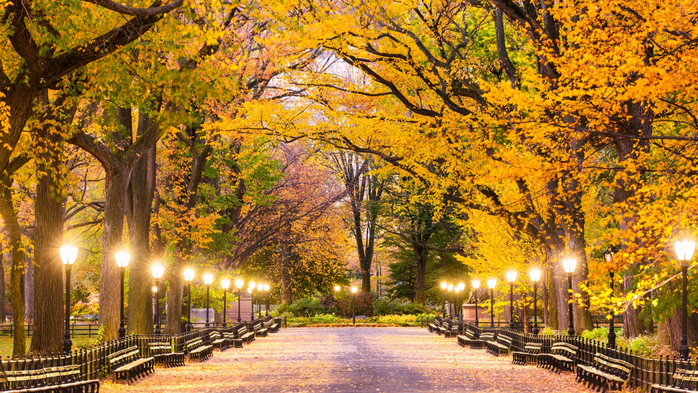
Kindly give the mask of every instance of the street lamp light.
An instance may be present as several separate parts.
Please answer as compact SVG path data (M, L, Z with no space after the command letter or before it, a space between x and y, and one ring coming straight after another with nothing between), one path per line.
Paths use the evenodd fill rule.
M353 325L355 326L356 317L355 312L355 298L357 291L357 287L353 286L352 288L351 286L352 298L352 315Z
M187 285L188 301L187 306L188 304L187 317L187 323L185 327L185 331L189 333L192 329L191 318L191 307L192 309L191 300L191 283L193 280L195 275L195 271L191 268L184 269L184 275L185 281Z
M226 278L225 278L221 280L221 287L223 290L223 327L227 327L227 289L229 288L230 284L230 280Z
M238 278L235 282L236 287L238 291L238 315L237 322L240 323L241 321L241 290L244 284L244 282L242 279Z
M335 285L334 287L334 291L337 292L338 292L342 289L341 288L339 285Z
M159 300L159 291L158 291L160 279L162 278L164 271L164 266L160 262L156 262L151 268L151 271L154 278L155 283L154 290L155 294L156 310L156 325L155 334L161 334L160 325Z
M478 313L479 315L477 292L480 286L480 280L476 279L472 280L472 285L474 294L475 302L475 326L479 326L479 318Z
M675 244L675 249L679 263L681 267L682 273L682 335L679 350L680 355L682 360L688 360L689 352L689 348L687 344L687 271L695 249L695 244L693 241L685 240L683 241L677 241Z
M260 283L257 284L257 289L259 293L260 291L260 295L257 301L258 303L258 318L262 319L261 304L261 294L264 289L264 284L260 282Z
M268 284L264 284L265 298L265 317L268 317L269 315L270 302L269 301L269 295L270 285Z
M206 286L206 315L205 326L207 329L210 325L209 312L209 301L210 285L213 281L214 276L210 273L206 273L203 275L203 279Z
M442 318L445 318L445 293L448 285L446 282L442 282L441 284L442 294Z
M514 316L513 309L514 311L513 304L513 287L514 283L516 280L517 276L517 272L512 270L506 273L507 281L509 282L510 286L510 317L509 328L513 330L514 328L514 319L513 314Z
M573 292L572 277L576 267L576 260L572 258L569 258L562 261L563 267L568 276L569 298L568 312L569 316L569 320L568 335L573 336L575 333L574 329L573 312Z
M609 332L607 336L608 340L608 348L616 348L616 338L614 322L615 316L615 312L611 304L611 317L609 323ZM619 250L614 246L610 246L604 253L605 262L609 263L613 262L614 256ZM610 286L611 294L611 298L613 298L614 285L614 272L609 269Z
M534 287L533 296L534 294L534 324L532 332L534 335L538 335L539 331L537 323L537 285L541 277L541 270L537 268L534 268L529 271L529 275Z
M490 312L491 316L491 323L490 327L494 327L494 298L493 291L496 286L496 279L492 278L487 281L487 284L490 289L490 298L491 308Z
M115 257L117 265L120 271L120 292L121 296L120 301L120 326L118 330L119 338L124 338L126 333L124 317L124 283L125 271L129 263L130 259L130 255L126 250L121 250L115 253Z
M76 260L78 251L77 247L70 245L62 246L59 251L61 259L65 269L66 277L65 302L65 327L63 345L63 349L64 353L71 353L72 343L70 335L70 328L69 324L70 312L70 280L72 267Z

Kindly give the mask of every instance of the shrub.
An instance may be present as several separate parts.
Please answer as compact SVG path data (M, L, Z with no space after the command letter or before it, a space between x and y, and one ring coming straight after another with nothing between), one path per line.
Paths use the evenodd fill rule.
M607 342L607 336L609 332L609 328L601 327L600 328L596 328L592 330L586 330L582 332L582 337L586 339L595 340L603 342Z

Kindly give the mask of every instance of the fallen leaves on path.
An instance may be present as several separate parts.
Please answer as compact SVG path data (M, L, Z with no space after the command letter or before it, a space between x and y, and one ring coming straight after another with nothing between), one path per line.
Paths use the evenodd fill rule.
M463 349L457 345L455 339L447 339L418 328L363 328L359 329L319 328L283 329L278 333L257 340L241 349L230 349L224 352L215 352L214 358L202 363L188 363L185 367L157 369L155 374L130 385L105 381L100 390L105 393L124 392L262 392L503 392L570 393L591 391L575 381L572 373L557 374L531 366L513 366L510 356L495 357L482 350Z

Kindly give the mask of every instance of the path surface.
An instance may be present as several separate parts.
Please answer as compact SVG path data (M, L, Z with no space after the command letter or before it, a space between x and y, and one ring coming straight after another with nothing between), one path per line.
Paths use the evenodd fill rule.
M591 391L574 382L572 373L557 374L531 366L512 366L510 356L495 357L482 350L465 349L458 346L455 339L447 339L419 328L290 328L257 340L242 349L230 349L224 352L215 352L213 358L203 363L188 363L185 367L156 369L156 373L131 385L107 382L102 385L101 392L179 392L383 392L550 392L563 393Z

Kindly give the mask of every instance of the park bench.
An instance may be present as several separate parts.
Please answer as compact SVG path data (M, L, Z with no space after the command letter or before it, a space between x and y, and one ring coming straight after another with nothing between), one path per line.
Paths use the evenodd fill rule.
M518 351L512 352L512 363L516 365L525 365L529 363L538 363L538 356L540 355L542 348L542 343L530 342L525 345L525 346L523 351Z
M440 328L443 321L441 317L437 316L432 323L428 324L428 330L433 333L434 332L440 333Z
M164 341L154 341L152 342L148 342L148 346L149 356L154 358L155 363L164 365L170 367L185 366L185 354L182 352L173 352L171 343Z
M255 336L254 331L250 332L247 327L244 324L237 327L235 332L236 338L240 339L242 343L248 344L255 340Z
M254 322L253 321L252 327L255 337L266 337L268 333L268 330L262 326L262 322L258 320Z
M594 357L592 365L577 365L577 381L585 384L590 387L592 387L598 391L606 392L609 390L622 390L629 379L633 368L632 364L621 360L609 357L600 353L596 353Z
M278 331L278 324L272 319L266 320L268 321L263 322L263 327L268 330L266 331L269 333L274 333Z
M238 338L236 333L234 332L223 332L223 337L228 340L231 344L232 347L237 348L242 348L243 346L243 340L240 338Z
M228 338L224 337L217 331L209 332L209 338L210 342L214 349L217 348L223 351L227 349L231 346L231 342Z
M270 326L269 331L271 333L275 333L279 331L281 326L282 319L280 318L275 318L272 320L273 322L274 323Z
M48 367L21 369L23 370L7 370L0 374L0 390L11 392L56 392L95 393L99 391L99 380L89 380L83 381L80 369L81 365L77 364L75 365L68 365ZM29 362L40 364L41 361L37 359Z
M499 356L501 354L508 354L511 349L512 343L512 338L508 336L503 334L499 334L495 340L489 341L486 342L487 352L495 356Z
M698 371L681 369L677 368L672 376L672 381L671 385L655 384L651 385L650 393L664 393L662 392L671 393L693 393L698 392Z
M496 337L496 334L492 332L485 332L481 334L480 334L479 338L475 340L471 340L469 343L471 349L480 349L485 348L488 342L495 341Z
M111 372L115 374L115 379L127 379L129 383L136 379L147 375L154 372L154 357L141 357L140 350L136 345L117 351L107 356Z
M190 360L199 360L200 362L204 361L208 359L212 356L213 346L208 344L204 343L201 337L197 337L188 341L185 343L186 351L188 355Z
M470 345L470 342L478 339L478 335L473 330L469 329L468 329L463 333L465 334L457 336L458 343L460 346L465 347L466 345Z
M555 342L551 348L550 353L544 353L539 355L538 360L538 366L546 368L552 368L555 372L559 373L564 370L574 371L574 368L577 362L577 358L579 350L577 346L564 342Z

